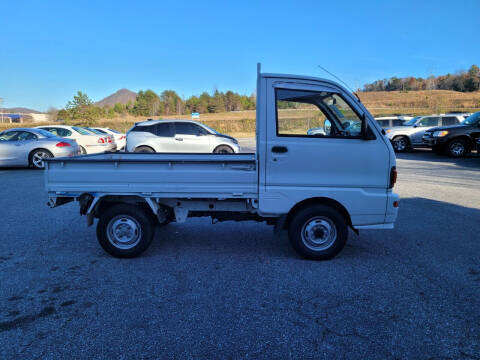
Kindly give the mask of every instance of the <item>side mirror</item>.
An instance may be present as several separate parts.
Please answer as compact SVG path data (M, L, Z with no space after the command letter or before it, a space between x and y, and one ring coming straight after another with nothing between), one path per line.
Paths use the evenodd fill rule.
M326 119L324 122L324 131L326 135L329 135L331 131L331 124L330 120Z
M376 138L376 136L370 131L369 133L368 124L368 118L367 118L365 113L364 112L361 118L362 118L361 126L361 130L362 138L365 140L375 140ZM383 132L384 132L383 128L382 131Z

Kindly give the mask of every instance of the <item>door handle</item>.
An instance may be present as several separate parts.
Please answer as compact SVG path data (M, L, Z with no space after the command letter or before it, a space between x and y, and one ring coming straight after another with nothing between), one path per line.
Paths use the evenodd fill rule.
M273 146L271 150L274 153L284 153L288 152L288 148L284 146Z
M183 138L175 138L175 140L179 141L183 141Z

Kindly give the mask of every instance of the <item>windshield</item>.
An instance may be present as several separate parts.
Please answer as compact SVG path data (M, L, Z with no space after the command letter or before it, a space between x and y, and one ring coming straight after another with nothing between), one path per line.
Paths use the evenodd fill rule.
M416 122L419 118L420 120L420 116L416 116L418 117L415 117L410 120L409 121L402 124L404 126L413 126Z
M91 133L85 129L77 127L73 127L71 128L82 135L91 135Z
M466 118L461 124L464 125L473 125L477 123L480 119L480 112L477 112Z

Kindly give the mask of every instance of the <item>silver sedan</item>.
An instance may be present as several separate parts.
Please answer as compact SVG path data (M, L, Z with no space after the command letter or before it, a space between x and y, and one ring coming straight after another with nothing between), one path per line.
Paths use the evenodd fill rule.
M17 128L4 131L0 133L0 167L31 166L38 169L42 169L46 166L44 159L55 157L70 157L80 154L80 149L77 143L72 140L57 137L47 131L41 129L21 128Z

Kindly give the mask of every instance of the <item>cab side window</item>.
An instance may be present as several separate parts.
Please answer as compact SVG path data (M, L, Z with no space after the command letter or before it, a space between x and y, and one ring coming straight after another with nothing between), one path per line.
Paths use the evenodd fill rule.
M320 92L300 90L280 89L276 89L277 136L296 136L337 137L360 137L362 130L362 120L344 99L339 94L328 92Z

